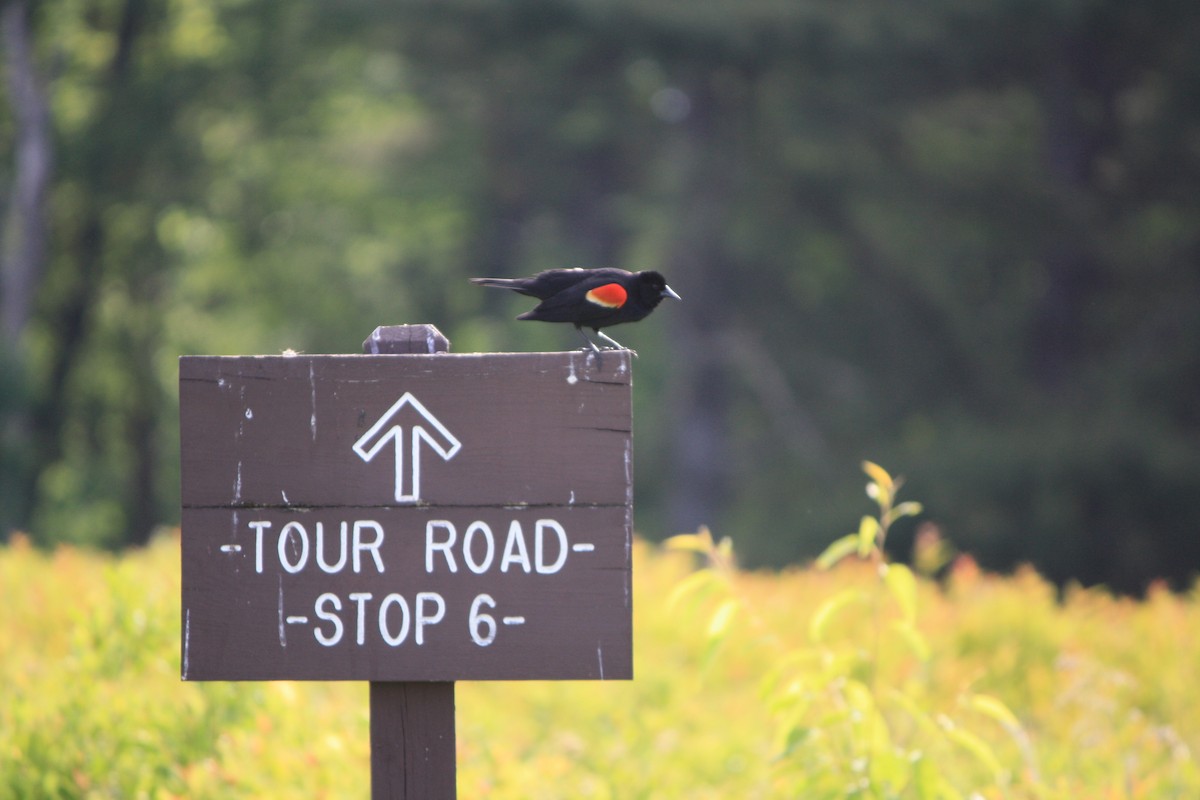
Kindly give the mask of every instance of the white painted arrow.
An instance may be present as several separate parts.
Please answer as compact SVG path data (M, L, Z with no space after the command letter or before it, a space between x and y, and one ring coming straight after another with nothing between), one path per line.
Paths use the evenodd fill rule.
M421 472L420 467L421 441L425 443L444 460L450 460L462 448L459 440L410 393L406 392L391 406L353 446L355 453L366 462L370 462L382 451L389 441L394 441L395 463L395 502L400 503L415 503L420 501ZM410 406L439 437L420 423L408 427L410 459L408 473L404 456L404 427L392 423L405 406Z

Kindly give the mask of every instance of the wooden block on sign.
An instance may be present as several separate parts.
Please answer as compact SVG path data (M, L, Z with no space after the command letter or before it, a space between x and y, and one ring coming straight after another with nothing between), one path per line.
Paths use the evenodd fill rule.
M428 324L407 324L403 325L377 327L363 343L363 352L367 354L428 354L449 352L449 341L435 326Z

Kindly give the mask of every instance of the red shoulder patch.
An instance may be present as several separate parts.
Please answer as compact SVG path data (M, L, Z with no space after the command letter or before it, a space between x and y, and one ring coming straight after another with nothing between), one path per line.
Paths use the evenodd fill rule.
M609 283L595 288L587 292L586 299L595 304L610 308L619 308L624 305L627 299L627 291L618 283Z

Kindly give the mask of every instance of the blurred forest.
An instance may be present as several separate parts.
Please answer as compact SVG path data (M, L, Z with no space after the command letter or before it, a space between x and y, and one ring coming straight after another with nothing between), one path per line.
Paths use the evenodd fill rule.
M926 502L926 523L992 568L1030 560L1050 577L1137 591L1158 575L1182 587L1200 566L1195 503L1200 486L1200 6L1193 0L990 0L908 3L891 0L440 0L370 3L359 0L6 0L0 8L5 80L0 93L0 531L28 530L36 541L136 545L178 518L177 356L196 353L353 352L376 324L434 322L460 352L576 348L570 328L512 322L527 302L469 286L466 278L578 265L660 269L684 299L616 336L638 350L635 423L638 531L656 539L706 523L732 538L750 567L799 561L857 524L862 457L910 477L905 495ZM913 532L897 530L892 542L903 556Z

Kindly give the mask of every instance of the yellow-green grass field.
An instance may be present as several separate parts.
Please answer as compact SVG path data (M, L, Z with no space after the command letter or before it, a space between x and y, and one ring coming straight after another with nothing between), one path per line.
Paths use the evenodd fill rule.
M714 547L714 566L696 574L699 556L640 544L635 549L635 681L607 683L464 683L457 686L458 779L461 798L823 798L827 797L1200 798L1200 610L1195 597L1154 590L1140 603L1095 591L1069 590L1062 599L1032 571L1004 578L981 573L964 560L941 585L919 577L912 586L880 577L880 564L851 558L829 572L811 568L769 574L740 572ZM44 554L19 540L0 550L0 798L365 798L369 783L367 686L353 683L181 683L179 676L179 541L164 535L147 549L116 557L64 547Z

